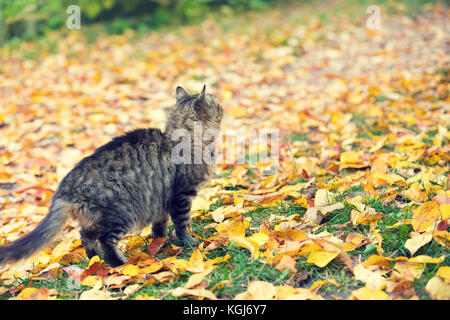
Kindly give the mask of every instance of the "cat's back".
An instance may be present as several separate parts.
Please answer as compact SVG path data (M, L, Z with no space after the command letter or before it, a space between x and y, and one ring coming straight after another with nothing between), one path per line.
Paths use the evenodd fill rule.
M174 173L175 169L170 159L171 146L171 142L159 129L153 128L147 129L139 129L131 131L123 135L116 137L109 142L97 149L93 154L82 159L74 168L63 180L60 186L60 193L73 194L74 190L78 190L84 194L96 193L101 184L104 187L111 187L118 184L123 185L141 185L142 188L150 176L159 179L170 178Z
M147 129L138 129L128 132L123 135L113 138L111 141L100 147L91 155L81 160L75 168L81 168L85 167L103 169L109 169L103 165L109 164L114 165L115 162L122 164L124 168L132 166L135 167L144 165L146 161L156 160L170 153L170 142L159 129L153 128Z
M150 150L159 153L164 153L170 150L168 145L170 142L159 129L153 128L146 129L137 129L126 133L120 136L113 138L111 141L100 147L90 156L84 159L92 158L93 159L97 159L103 156L110 156L115 157L117 161L121 156L125 158L124 152L129 152L133 150L137 152Z

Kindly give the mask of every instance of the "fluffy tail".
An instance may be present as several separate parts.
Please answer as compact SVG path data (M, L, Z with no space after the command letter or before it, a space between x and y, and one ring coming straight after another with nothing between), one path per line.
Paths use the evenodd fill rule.
M52 204L49 213L40 223L35 229L17 240L0 247L0 266L10 262L14 262L29 256L43 247L53 239L60 231L64 226L71 212L71 209L68 202L60 199L55 199Z

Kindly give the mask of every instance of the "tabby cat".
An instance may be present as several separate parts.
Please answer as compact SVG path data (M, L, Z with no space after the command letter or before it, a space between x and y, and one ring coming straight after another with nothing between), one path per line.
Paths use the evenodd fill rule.
M192 135L195 123L201 122L203 129L219 130L224 111L215 97L206 93L205 85L200 94L189 95L182 87L176 87L176 103L170 112L165 132L155 128L135 130L118 137L97 149L93 154L81 160L63 179L53 197L49 213L34 230L17 240L0 247L0 265L27 257L41 248L55 237L65 225L66 221L69 217L77 219L81 227L80 231L82 243L89 258L98 254L112 266L123 265L127 259L117 247L117 242L126 234L152 224L153 237L166 237L169 215L173 222L177 239L184 244L196 242L189 233L191 204L199 189L208 180L215 166L204 161L176 164L171 157L174 143L171 138L176 129L182 129Z

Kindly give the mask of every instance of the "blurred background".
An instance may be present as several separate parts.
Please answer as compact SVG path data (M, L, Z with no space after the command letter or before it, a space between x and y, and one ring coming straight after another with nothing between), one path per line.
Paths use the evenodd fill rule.
M305 4L322 1L303 0L152 0L18 0L0 0L0 45L6 42L13 42L19 39L34 39L45 34L50 31L60 29L65 26L67 16L66 9L71 5L77 5L81 8L81 19L83 27L90 25L101 23L104 31L111 34L120 34L127 30L149 31L168 25L172 26L199 22L207 17L222 16L232 16L237 13L252 11L258 11L275 6L281 7L298 4ZM433 1L410 0L396 1L387 0L377 1L364 0L360 1L352 0L348 1L327 1L324 5L335 9L336 5L347 8L357 6L366 7L372 4L382 5L389 9L402 9L410 11L414 11L422 5Z
M66 8L71 5L77 5L82 8L81 12L83 24L105 23L105 31L110 33L117 34L121 33L128 29L134 29L142 31L158 28L164 25L173 25L183 23L192 23L209 14L216 12L228 14L235 11L260 10L276 2L290 2L288 1L262 0L82 0L78 1L68 0L1 0L0 5L0 43L18 38L33 39L38 36L42 35L46 32L64 27L67 17Z

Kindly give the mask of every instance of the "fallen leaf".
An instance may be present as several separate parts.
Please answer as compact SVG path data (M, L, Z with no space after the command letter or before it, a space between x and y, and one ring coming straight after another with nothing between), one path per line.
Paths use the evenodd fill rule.
M12 299L17 300L47 300L51 299L54 300L55 298L54 296L58 294L57 290L55 289L50 289L43 287L42 287L38 289L36 288L26 288L21 291L15 298Z
M414 231L419 232L425 232L428 228L432 227L435 222L440 218L440 212L438 203L435 201L430 201L425 203L424 203L417 208L414 213L411 223Z
M297 272L296 265L296 260L291 257L287 255L284 255L281 259L276 266L276 269L282 272L287 268L291 274Z
M332 284L337 287L340 287L338 283L333 279L323 279L325 280L320 280L314 281L310 288L310 290L317 291L324 285L327 284Z
M450 284L446 282L439 277L435 276L428 281L426 286L425 289L431 297L432 299L439 300L450 300Z
M214 269L212 268L208 269L206 269L203 271L202 272L191 275L187 282L184 286L184 288L188 289L192 289L199 285L203 280L205 276L206 276Z
M306 261L308 263L312 263L322 268L324 267L335 258L338 256L339 252L332 252L320 250L318 251L312 251L308 257Z
M366 287L364 287L353 291L351 297L349 297L353 300L390 300L390 298L388 294L383 291L379 289L375 289Z
M405 242L404 246L410 251L412 257L416 252L419 249L426 244L430 242L432 238L432 234L430 234L414 232L410 233L410 238Z
M372 271L366 268L365 268L363 264L359 264L354 267L354 271L353 272L355 276L356 279L366 283L366 287L372 289L383 289L385 288L388 281L383 277L383 273L379 270L374 270Z
M234 299L237 300L269 300L275 298L276 292L276 288L272 283L263 281L253 280L249 282L248 287L246 292L237 295Z
M152 256L154 256L167 241L169 239L165 238L155 238L157 239L153 239L151 243L148 245L147 250L148 254Z
M334 204L318 206L310 207L307 210L305 214L305 219L306 219L318 225L322 220L325 217L332 212L339 209L343 209L345 207L343 203L334 203Z
M188 289L181 287L179 287L169 291L172 296L179 297L193 297L203 299L205 298L211 300L217 300L217 297L210 291L206 289Z

